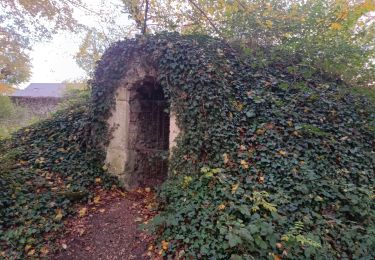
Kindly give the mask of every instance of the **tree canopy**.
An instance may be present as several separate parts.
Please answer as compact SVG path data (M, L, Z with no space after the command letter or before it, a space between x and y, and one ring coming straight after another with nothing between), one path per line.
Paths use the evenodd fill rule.
M229 41L238 43L246 54L266 55L274 60L287 60L297 68L308 67L324 73L328 76L341 79L351 84L362 85L374 84L375 72L374 60L375 56L375 28L374 17L375 5L372 0L359 1L343 0L309 0L305 1L293 0L280 1L276 0L230 0L208 1L204 0L164 1L151 0L148 7L149 13L148 27L151 32L163 30L174 30L184 34L193 33L201 33L221 37ZM123 0L126 9L138 27L144 22L145 1L129 0ZM259 60L263 61L261 55Z
M33 43L50 37L59 30L74 30L77 22L72 15L74 4L79 4L81 0L76 0L72 1L68 0L64 1L50 0L43 1L25 0L5 0L0 2L0 81L12 84L18 84L27 80L30 76L30 71L31 65L28 53Z

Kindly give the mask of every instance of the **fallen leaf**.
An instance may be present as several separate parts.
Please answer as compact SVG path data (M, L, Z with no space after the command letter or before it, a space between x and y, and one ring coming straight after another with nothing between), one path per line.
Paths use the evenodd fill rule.
M80 209L79 212L79 217L81 217L85 216L87 212L87 208L85 207L84 207Z
M240 160L242 161L240 162L242 167L245 169L248 169L249 167L248 163L244 160Z
M96 205L97 204L100 202L100 196L96 196L96 198L95 196L93 201Z
M146 189L145 187L145 191L148 193L152 191L151 190L148 186Z
M28 251L27 255L29 256L33 256L35 253L35 249L30 249L32 250Z
M233 195L237 190L239 186L239 183L232 185L232 188L231 191Z
M219 210L224 210L225 209L225 205L224 204L220 204L218 207Z
M30 245L26 245L24 251L25 249L25 253L26 252L30 250L32 246Z
M105 209L100 209L99 211L100 213L104 213L105 211Z
M229 155L226 153L223 154L224 164L228 164L229 160Z
M56 211L56 215L54 219L57 221L61 221L62 217L63 217L62 210L61 209L57 209Z
M40 250L40 251L43 255L47 255L49 252L49 250L47 246L43 246Z
M100 182L101 184L101 178L95 178L95 183L99 184Z
M68 249L67 248L67 245L64 243L61 245L64 250Z
M162 243L162 248L164 251L168 250L168 248L169 242L163 240Z

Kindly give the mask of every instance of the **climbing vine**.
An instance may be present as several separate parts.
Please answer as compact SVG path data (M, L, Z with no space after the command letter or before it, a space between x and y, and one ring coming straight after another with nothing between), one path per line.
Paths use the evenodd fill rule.
M240 259L273 257L278 258L310 257L327 258L358 258L371 256L374 243L374 112L372 103L362 96L353 95L350 88L339 82L325 80L324 75L295 72L290 64L281 62L263 67L256 66L259 61L241 59L239 54L232 48L219 40L203 36L180 36L176 34L152 35L117 43L108 50L100 62L93 81L92 129L95 136L103 136L96 131L111 132L106 127L106 121L114 104L115 91L128 68L126 64L134 55L143 55L156 67L158 76L157 81L162 87L177 116L178 124L182 131L170 162L169 178L160 191L162 213L154 221L150 228L161 236L163 254L200 258Z
M350 88L339 82L325 80L324 75L296 72L290 64L280 62L261 67L257 59L244 58L233 48L217 39L204 36L181 36L177 34L163 33L156 35L148 35L116 43L102 56L91 84L92 94L89 103L61 113L51 119L16 133L11 139L1 144L0 161L3 168L0 180L0 244L4 253L14 258L30 255L43 255L44 248L39 244L53 231L59 230L75 199L84 199L90 196L90 190L97 185L111 186L116 182L105 173L104 161L105 149L112 134L107 122L115 103L115 93L123 78L133 57L140 56L157 69L157 79L177 117L177 122L182 131L170 160L169 176L159 193L161 213L149 224L149 229L159 236L162 255L192 258L240 259L263 258L373 258L375 241L374 166L375 117L373 104L363 96L352 93ZM66 197L67 192L78 195L71 199Z

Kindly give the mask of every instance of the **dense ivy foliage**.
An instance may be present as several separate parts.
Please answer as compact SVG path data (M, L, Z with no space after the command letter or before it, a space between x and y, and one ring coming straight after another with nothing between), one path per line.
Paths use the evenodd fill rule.
M374 112L372 104L364 97L351 95L351 90L338 82L325 81L323 75L312 75L294 72L293 68L281 63L262 68L252 66L256 61L240 60L236 52L223 42L203 36L180 36L176 34L162 34L118 42L107 51L100 62L93 81L93 106L91 111L93 136L91 144L102 143L100 139L110 132L105 123L114 104L115 91L128 68L126 63L135 55L146 55L149 63L157 68L158 80L177 115L179 125L183 133L178 139L178 146L173 152L168 180L161 189L162 213L154 219L153 226L163 240L162 247L166 255L184 255L194 258L239 259L316 257L320 259L343 258L373 258L375 244L374 205Z
M170 162L169 178L160 191L162 213L154 219L150 227L159 234L164 254L217 259L299 258L314 257L318 259L345 258L374 258L375 237L374 170L375 113L372 104L363 96L351 94L350 89L337 82L323 81L323 76L297 73L287 64L275 64L263 68L255 67L257 60L241 60L236 52L223 42L205 36L180 36L176 34L162 34L138 38L116 43L105 54L99 64L92 82L91 107L81 106L63 111L51 119L18 132L9 140L0 145L0 236L1 256L16 258L39 255L46 251L43 242L49 240L52 233L61 227L63 218L72 211L71 203L88 195L91 187L101 184L110 184L115 181L103 172L104 152L103 148L108 142L111 132L106 123L114 104L115 92L128 68L128 61L135 55L143 55L157 70L157 81L162 87L176 114L182 132Z
M16 132L11 139L0 143L0 258L23 259L27 256L32 257L42 256L53 250L52 240L63 225L63 221L67 215L75 213L72 207L73 203L89 197L93 187L100 185L110 185L116 182L103 172L101 161L95 161L96 154L95 150L86 150L83 141L86 135L85 130L88 120L87 105L75 105L75 107L61 111L52 118Z

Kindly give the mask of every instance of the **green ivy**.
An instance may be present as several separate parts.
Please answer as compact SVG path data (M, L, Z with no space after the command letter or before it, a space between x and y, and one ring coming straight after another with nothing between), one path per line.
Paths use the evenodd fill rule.
M178 139L170 161L169 177L160 190L161 212L149 226L169 247L162 252L167 256L183 256L187 258L236 259L308 258L325 259L350 258L355 259L374 258L375 237L374 168L374 128L375 116L373 104L362 95L352 94L343 83L324 80L324 75L299 74L290 68L290 64L275 63L259 68L257 59L243 58L232 48L222 41L204 36L181 36L177 34L164 33L157 35L144 36L116 43L102 56L91 84L92 90L90 106L57 115L53 119L17 133L5 147L1 161L10 160L8 170L2 171L0 197L0 242L11 256L25 255L24 245L38 245L51 230L58 230L60 224L54 217L58 207L67 213L72 202L49 188L45 177L60 178L72 192L87 193L98 176L105 178L101 167L104 161L104 148L108 143L111 131L106 123L114 106L115 92L128 69L128 61L135 55L143 55L157 70L157 81L162 87L169 102L173 105L182 134ZM43 197L35 193L35 187L40 187ZM20 164L12 168L13 162Z
M327 81L323 75L299 74L290 68L290 64L274 63L260 68L254 59L244 59L226 43L204 36L184 36L163 33L158 35L147 36L116 43L104 55L97 68L92 85L92 97L93 105L91 109L93 136L90 140L94 145L102 143L101 137L111 132L106 127L106 121L114 104L115 91L128 68L126 63L135 55L144 55L157 70L157 82L162 86L166 96L176 112L179 126L183 132L172 155L168 179L161 189L160 195L162 212L153 222L152 229L160 235L160 239L168 242L168 249L163 253L170 256L183 255L189 258L244 259L281 257L286 258L313 257L319 259L344 258L370 258L374 257L374 174L374 107L366 97L351 94L347 87L338 81ZM222 169L215 173L208 169ZM301 223L300 228L295 228L296 223Z
M83 142L86 135L85 131L88 121L87 105L75 103L75 107L71 107L59 112L52 118L23 129L13 134L12 139L0 142L0 258L4 257L10 259L23 259L27 256L32 257L37 257L46 253L46 249L53 251L53 241L63 226L64 221L67 216L76 213L71 206L76 202L88 199L91 195L92 188L97 187L96 178L100 178L103 185L109 187L117 182L115 180L103 172L101 161L94 160L98 151L85 149Z

